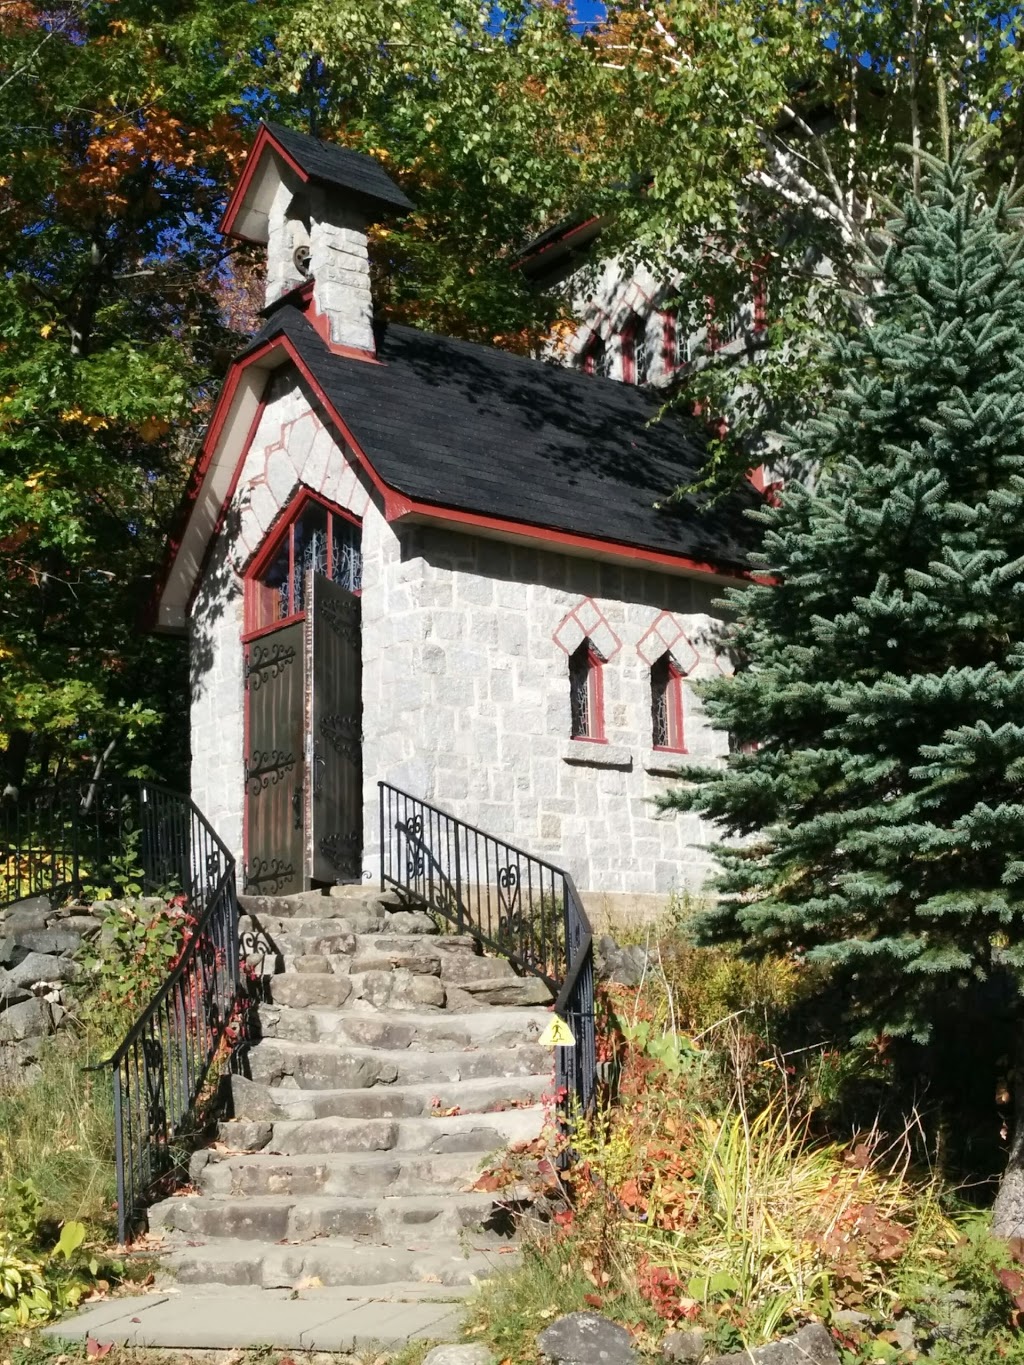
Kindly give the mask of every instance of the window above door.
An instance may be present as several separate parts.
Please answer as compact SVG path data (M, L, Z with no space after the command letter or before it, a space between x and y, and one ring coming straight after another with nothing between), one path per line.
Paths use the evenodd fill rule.
M355 518L304 492L285 511L283 523L276 527L270 540L255 560L246 577L245 631L249 634L304 617L311 574L318 573L355 594L360 593L362 572L361 529Z

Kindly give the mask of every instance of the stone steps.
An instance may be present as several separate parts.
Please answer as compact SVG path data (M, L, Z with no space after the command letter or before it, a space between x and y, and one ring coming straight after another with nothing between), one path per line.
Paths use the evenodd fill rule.
M353 1238L377 1244L399 1243L426 1235L457 1239L466 1228L481 1234L491 1226L498 1237L508 1226L508 1216L495 1207L495 1195L473 1192L376 1198L277 1195L248 1197L236 1200L200 1196L163 1201L156 1218L151 1220L151 1231L203 1239L216 1237L281 1243L328 1237ZM514 1188L503 1196L513 1204L516 1192Z
M240 1196L277 1194L353 1196L416 1195L445 1192L460 1195L472 1184L482 1155L415 1153L393 1153L385 1150L361 1153L310 1154L291 1156L261 1152L240 1154L215 1154L202 1168L194 1171L194 1182L200 1192L209 1195Z
M435 1013L364 1011L310 1005L306 1007L259 1008L262 1038L296 1042L316 1042L396 1050L414 1047L426 1051L450 1051L456 1048L507 1047L534 1042L550 1020L550 1013L541 1009L492 1008L454 1016L441 1011Z
M430 1082L411 1085L313 1091L281 1086L261 1085L238 1075L232 1078L234 1112L237 1118L250 1120L307 1119L334 1117L370 1118L413 1117L458 1106L462 1113L487 1114L513 1108L537 1105L554 1089L550 1066L545 1074Z
M436 1240L427 1234L419 1243L410 1237L410 1246L379 1246L350 1239L326 1239L303 1245L277 1246L246 1239L222 1238L202 1245L170 1250L163 1262L179 1282L206 1284L212 1282L230 1285L259 1285L265 1288L352 1285L379 1285L397 1281L414 1281L422 1284L467 1285L494 1272L496 1268L513 1264L509 1255L498 1249L477 1249L459 1239Z
M459 1152L487 1154L511 1143L527 1143L541 1135L542 1113L535 1109L512 1109L490 1115L470 1114L399 1118L326 1117L261 1123L240 1121L220 1125L219 1137L223 1144L246 1151L260 1150L281 1155L329 1154L360 1151L428 1152L438 1154Z
M510 1145L522 1149L542 1135L545 1113L541 1099L552 1091L553 1056L536 1042L549 1019L550 992L536 977L520 977L503 958L485 956L471 935L439 934L429 916L359 887L340 894L241 898L243 940L262 985L251 1041L239 1054L231 1081L232 1116L220 1124L217 1143L192 1157L192 1194L164 1200L151 1210L150 1229L163 1243L162 1266L183 1284L235 1286L241 1292L371 1287L374 1297L391 1295L396 1285L462 1287L509 1263L515 1220L530 1203L524 1186L486 1194L473 1188L481 1168Z
M269 1039L252 1048L247 1057L251 1079L273 1086L285 1080L305 1089L352 1089L375 1085L406 1084L542 1074L551 1065L551 1050L534 1045L422 1052L409 1049L388 1049Z

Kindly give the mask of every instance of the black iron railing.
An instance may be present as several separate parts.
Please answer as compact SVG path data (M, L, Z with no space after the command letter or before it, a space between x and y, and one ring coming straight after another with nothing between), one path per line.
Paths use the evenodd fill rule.
M484 946L505 956L518 970L540 976L555 994L554 1011L569 1025L576 1043L556 1049L556 1083L564 1113L569 1117L576 1108L585 1112L593 1101L596 1082L596 1046L594 1004L594 977L591 927L571 876L564 870L460 820L446 812L382 781L379 785L381 882L446 918L460 932L471 934Z
M173 808L180 799L154 784L118 779L68 781L47 787L25 789L0 797L0 909L20 899L45 894L54 901L120 895L138 886L140 894L156 894L167 888L183 889L190 874L187 843L183 842Z
M54 898L161 895L175 898L185 926L182 951L165 980L154 984L154 997L102 1070L110 1069L113 1091L119 1239L125 1243L154 1184L177 1168L236 1038L245 998L241 978L234 860L203 815L188 798L148 782L69 783L46 790L28 791L0 804L0 905L43 892Z

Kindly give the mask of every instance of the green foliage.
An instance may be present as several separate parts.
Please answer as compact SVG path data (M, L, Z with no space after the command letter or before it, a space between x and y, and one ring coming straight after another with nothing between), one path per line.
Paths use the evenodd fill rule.
M85 1250L87 1231L83 1223L71 1220L63 1221L56 1241L48 1241L47 1231L42 1222L42 1202L32 1182L23 1180L8 1183L0 1222L0 1331L26 1327L50 1320L77 1306L81 1299L93 1286L101 1271L101 1263Z
M83 947L79 959L89 979L89 988L82 1001L80 1011L83 1021L106 1036L118 1039L128 1029L152 998L156 983L163 981L180 957L194 930L195 920L178 900L162 905L116 903L105 914L98 937Z
M694 768L665 804L701 812L747 842L723 853L722 900L698 922L705 939L741 939L754 953L797 953L827 970L856 1034L928 1038L936 1024L983 995L989 1010L1010 1009L1024 978L1021 883L1024 830L1018 775L1024 763L1024 520L1024 257L1020 218L1002 193L989 200L967 155L930 164L922 193L909 195L888 228L889 250L871 267L880 283L872 324L834 350L844 383L833 404L789 432L788 449L802 465L825 470L816 485L789 484L779 506L759 514L766 528L764 562L776 583L731 592L737 674L705 687L708 715L744 746L718 774Z
M10 1090L0 1089L0 1206L9 1211L15 1201L13 1191L28 1182L42 1198L41 1220L52 1226L65 1219L86 1224L100 1238L112 1230L114 1192L112 1099L107 1074L87 1069L98 1064L116 1039L84 1031L81 1036L67 1033L46 1043L40 1056L38 1074L27 1084Z

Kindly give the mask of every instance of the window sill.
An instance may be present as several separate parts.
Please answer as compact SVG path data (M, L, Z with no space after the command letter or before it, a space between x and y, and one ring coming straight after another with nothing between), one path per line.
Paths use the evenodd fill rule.
M655 776L672 777L678 777L678 769L688 761L690 755L685 751L676 751L665 749L652 749L645 752L642 763L643 768L647 773Z
M572 765L631 770L633 765L632 753L628 748L590 740L569 740L564 743L561 757L564 762Z

